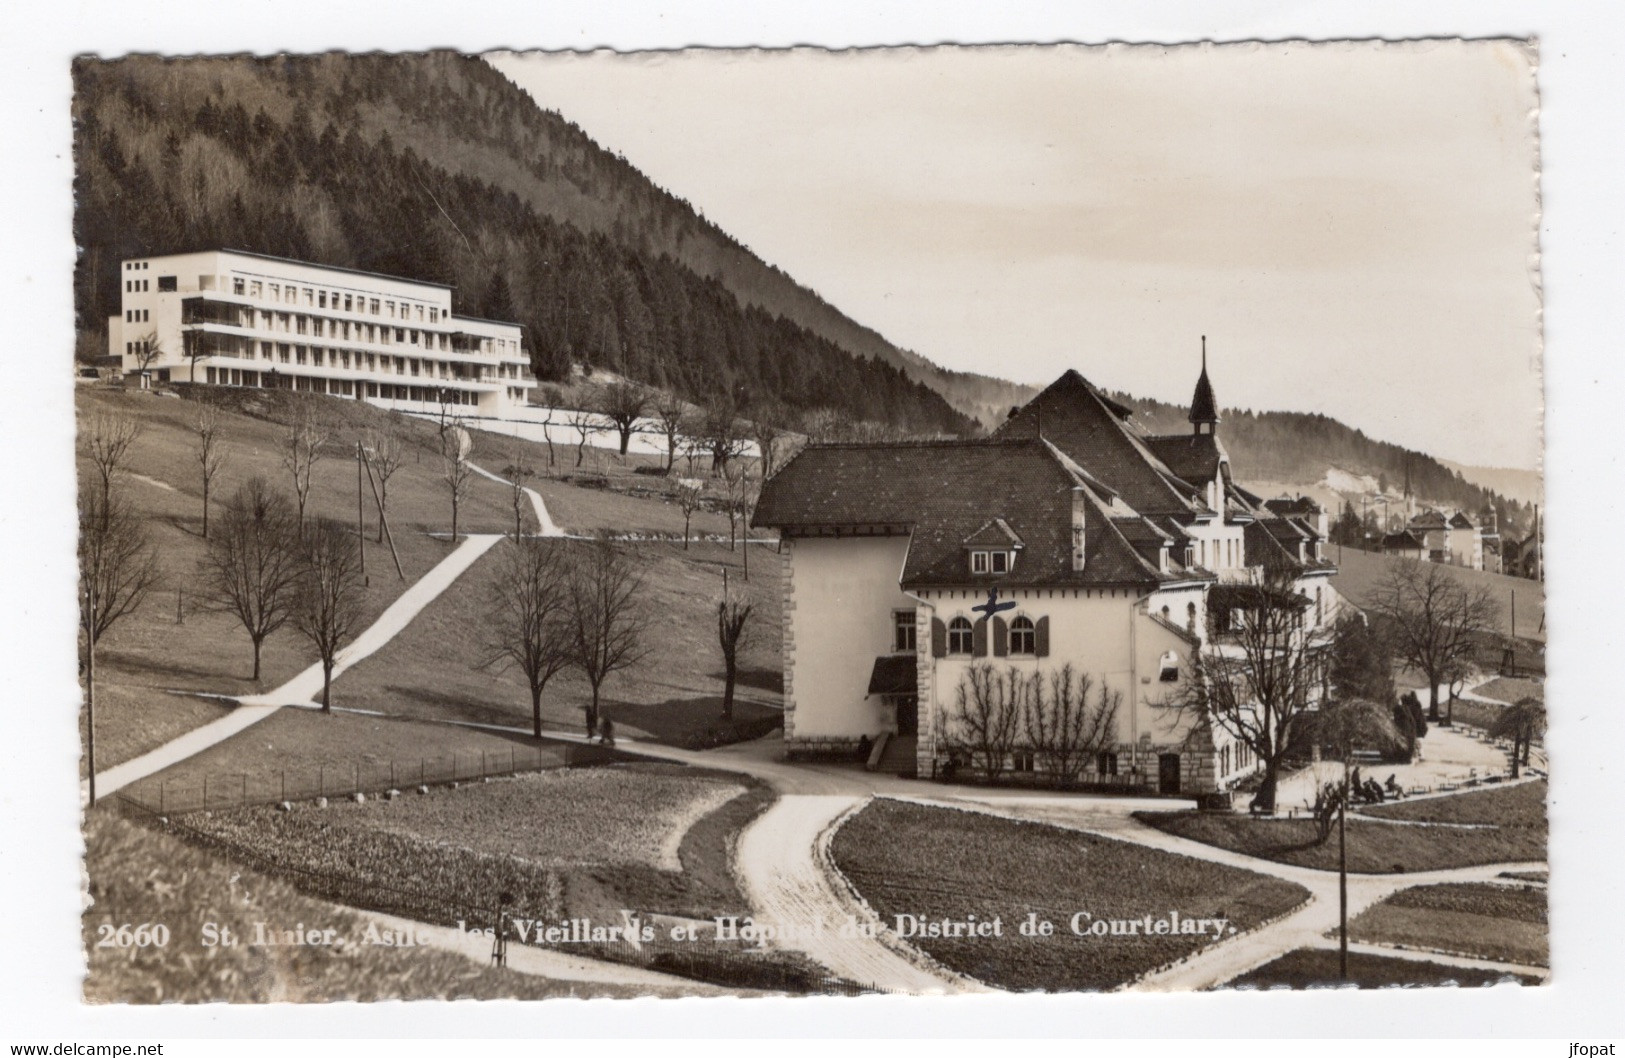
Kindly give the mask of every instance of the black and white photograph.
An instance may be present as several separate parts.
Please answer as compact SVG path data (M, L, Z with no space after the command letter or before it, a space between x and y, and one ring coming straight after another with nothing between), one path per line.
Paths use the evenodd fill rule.
M1469 41L559 52L80 56L73 64L75 386L87 1002L119 1004L1416 987L1540 987L1549 984L1538 49L1531 39Z

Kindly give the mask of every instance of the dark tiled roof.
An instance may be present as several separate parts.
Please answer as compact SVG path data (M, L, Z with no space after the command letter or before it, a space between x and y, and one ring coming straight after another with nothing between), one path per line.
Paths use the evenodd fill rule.
M1413 550L1422 551L1426 550L1426 545L1408 530L1396 533L1390 533L1383 536L1382 546L1384 550Z
M1285 516L1294 515L1311 515L1321 513L1321 508L1317 502L1311 498L1301 496L1296 498L1279 498L1266 501L1264 505L1267 509L1277 514Z
M1033 439L867 445L815 445L806 447L764 484L753 523L800 533L867 526L901 526L911 531L901 583L911 587L987 584L1034 586L1155 584L1171 578L1144 560L1118 531L1106 509L1047 444ZM964 542L997 517L1026 545L1007 574L971 575ZM1076 489L1088 505L1084 540L1085 570L1072 570L1072 499Z
M1443 515L1436 511L1429 510L1414 516L1409 523L1409 527L1415 529L1439 529L1446 528L1448 524Z
M990 520L966 538L964 542L967 547L1009 547L1020 548L1024 543L1002 518L995 518Z
M1476 527L1465 515L1458 511L1452 515L1449 521L1449 525L1453 528L1462 529L1474 529Z
M1143 439L1147 447L1177 476L1194 486L1201 486L1218 476L1220 464L1228 460L1228 456L1215 434L1194 434L1150 436Z
M915 655L892 655L877 657L871 674L867 694L915 694L917 690L917 664Z
M1123 424L1122 406L1112 402L1074 370L1070 370L997 428L993 437L1002 439L1043 437L1119 495L1134 510L1147 514L1189 510L1189 490L1171 482L1172 472Z
M1204 349L1203 364L1194 392L1188 420L1193 423L1217 423L1219 419L1214 393L1206 370Z

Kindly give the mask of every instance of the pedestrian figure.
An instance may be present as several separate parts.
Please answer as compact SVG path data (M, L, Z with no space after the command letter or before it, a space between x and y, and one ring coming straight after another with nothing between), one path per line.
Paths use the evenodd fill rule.
M614 727L612 722L608 716L605 715L600 718L599 725L599 736L602 743L608 746L614 746Z
M589 707L583 706L583 710L586 732L586 737L587 741L591 742L595 735L595 728L593 715Z

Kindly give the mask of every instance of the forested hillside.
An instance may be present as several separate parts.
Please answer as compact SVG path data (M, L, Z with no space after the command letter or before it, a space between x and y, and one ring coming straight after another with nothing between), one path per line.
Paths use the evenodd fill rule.
M1470 482L1432 456L1372 438L1338 420L1320 414L1225 409L1219 431L1240 480L1310 484L1320 481L1330 467L1374 478L1389 491L1400 493L1408 480L1414 495L1422 502L1459 508L1475 514L1493 506L1504 526L1525 527L1531 522L1531 506ZM1189 431L1188 408L1114 392L1112 397L1134 409L1136 420L1152 434L1169 434Z
M764 263L558 115L545 111L484 61L452 53L166 60L148 56L75 62L76 239L82 250L75 277L79 324L89 350L118 306L118 259L222 246L453 284L457 312L524 322L539 377L562 378L572 361L602 366L703 402L727 395L746 410L833 408L849 417L929 433L968 431L973 425L920 379L957 377L893 348Z

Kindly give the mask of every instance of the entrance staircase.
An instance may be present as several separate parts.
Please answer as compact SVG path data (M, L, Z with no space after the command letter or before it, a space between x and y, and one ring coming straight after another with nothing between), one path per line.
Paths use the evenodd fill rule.
M917 736L886 733L877 740L866 766L867 770L914 778L917 771L916 755Z

